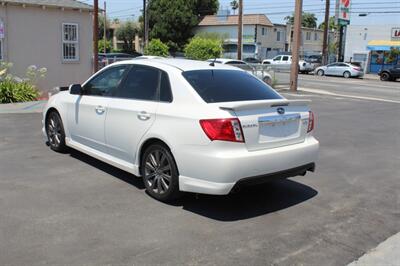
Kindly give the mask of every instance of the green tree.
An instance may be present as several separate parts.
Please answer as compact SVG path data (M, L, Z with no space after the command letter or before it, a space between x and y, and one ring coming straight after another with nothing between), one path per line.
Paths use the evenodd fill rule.
M123 45L123 51L126 52L131 52L135 51L134 47L133 46L133 42L135 38L135 35L138 33L139 29L139 25L136 23L132 21L127 21L125 22L120 24L120 26L116 31L116 36L119 40L123 40L124 44Z
M169 50L168 46L158 39L152 39L149 43L144 52L146 56L147 55L160 56L165 57L169 55Z
M208 39L199 37L195 37L186 45L184 50L185 54L185 57L196 60L206 60L208 59L221 57L221 56L223 50L222 48L222 44L221 40L215 39Z
M163 42L168 44L172 49L182 49L189 39L193 36L192 31L194 27L198 24L202 16L210 14L215 14L218 8L218 0L152 0L149 4L148 10L150 34L150 39L155 38L159 39Z
M312 28L316 28L317 26L317 18L314 13L303 12L302 15L302 27ZM286 22L287 22L293 25L294 23L294 14L290 15L292 16L287 16L284 18Z
M333 16L332 15L329 19L329 30L333 30L336 29L335 21L335 17ZM323 30L325 27L325 22L322 22L318 27L318 28Z

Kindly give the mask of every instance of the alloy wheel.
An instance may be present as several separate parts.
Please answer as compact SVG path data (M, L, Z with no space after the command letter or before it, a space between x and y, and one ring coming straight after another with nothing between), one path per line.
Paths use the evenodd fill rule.
M145 162L144 179L148 186L153 192L158 194L162 194L166 193L169 189L171 184L172 176L172 170L171 163L164 152L164 151L157 149L147 155Z
M61 122L57 116L58 115L52 114L51 114L48 121L47 126L47 132L49 141L51 146L57 147L60 145L62 137L62 131Z

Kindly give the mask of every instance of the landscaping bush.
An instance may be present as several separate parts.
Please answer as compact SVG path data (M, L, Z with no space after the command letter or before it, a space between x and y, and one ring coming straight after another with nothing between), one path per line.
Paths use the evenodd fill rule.
M12 67L12 63L0 62L0 103L9 103L29 101L36 100L40 94L35 85L35 84L39 78L44 78L47 71L46 67L38 69L37 67L33 65L28 67L26 73L26 77L22 78L12 75L8 73L8 69Z
M218 39L212 39L197 37L195 37L186 45L184 50L185 54L185 57L196 60L204 60L221 57L222 51L223 51L222 46L222 41Z
M160 40L158 39L152 39L149 43L144 52L146 56L147 55L158 56L167 57L169 54L168 50L169 50L168 46Z

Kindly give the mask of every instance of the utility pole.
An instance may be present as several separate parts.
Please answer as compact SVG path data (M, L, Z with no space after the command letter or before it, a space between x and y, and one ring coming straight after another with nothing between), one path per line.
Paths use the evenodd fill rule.
M104 52L106 55L107 51L106 46L107 42L107 38L106 34L107 28L106 10L106 1L104 1L104 35L103 39L104 43Z
M98 71L98 0L94 0L93 20L93 63L93 71L94 73Z
M237 52L237 59L240 60L242 59L242 40L243 20L243 0L239 0L238 13L238 33Z
M330 4L330 0L324 0L326 1L325 14L325 21L324 19L325 26L323 36L323 46L322 50L323 56L322 61L323 65L326 65L328 62L329 55L328 50L328 41L329 23Z
M298 76L299 68L299 50L301 42L301 35L302 13L302 6L303 0L295 0L295 4L294 25L293 28L294 33L293 34L292 60L290 78L290 90L293 91L297 91Z
M148 43L149 27L148 10L148 5L147 0L143 0L143 31L144 29L143 36L143 48L145 48L146 47Z

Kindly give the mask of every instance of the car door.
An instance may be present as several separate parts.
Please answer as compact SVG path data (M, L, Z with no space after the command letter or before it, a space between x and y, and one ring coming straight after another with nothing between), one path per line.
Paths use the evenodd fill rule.
M343 76L344 72L349 71L350 73L349 66L347 64L343 63L338 63L338 66L337 64L335 75L338 76Z
M158 102L161 73L159 69L147 66L135 64L129 72L119 88L117 90L114 97L109 101L107 117L105 123L105 132L106 142L109 149L109 154L125 163L134 164L136 152L141 139L155 121Z
M71 140L90 148L103 152L107 152L107 148L105 142L104 126L108 103L112 92L119 86L129 66L124 65L107 68L96 75L83 86L83 95L77 95L68 106L68 127L70 134Z
M337 65L338 64L335 63L327 65L326 72L325 70L325 75L337 75L335 74L337 70Z

